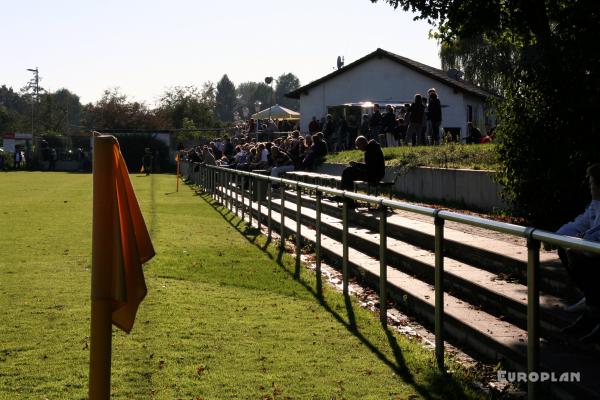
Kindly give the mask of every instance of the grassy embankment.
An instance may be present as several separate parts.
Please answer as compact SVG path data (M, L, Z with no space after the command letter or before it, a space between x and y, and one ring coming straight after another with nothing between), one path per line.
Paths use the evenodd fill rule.
M436 146L419 146L413 147L407 146L387 148L383 148L386 165L395 166L406 164L409 166L424 166L442 168L462 168L484 170L496 170L498 167L498 158L494 144L476 145L463 145L451 143L446 145ZM346 164L350 161L362 161L363 157L363 153L358 150L351 150L329 155L328 154L326 162Z
M184 186L175 194L174 176L163 175L147 177L131 175L158 255L144 267L150 293L142 304L132 334L113 331L112 393L114 399L419 399L481 398L481 394L468 389L472 374L451 363L452 375L436 374L433 353L379 325L377 317L325 285L322 302L318 299L315 275L304 269L299 281L293 279L293 260L287 253L280 254L273 245L267 246L263 236L250 236L238 219ZM89 342L91 222L91 174L14 172L0 174L0 210L2 241L0 256L0 399L81 399L87 397Z

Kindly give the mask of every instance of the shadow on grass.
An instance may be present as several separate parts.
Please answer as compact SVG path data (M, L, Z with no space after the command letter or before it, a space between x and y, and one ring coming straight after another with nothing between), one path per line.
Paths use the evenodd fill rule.
M316 289L304 278L297 279L293 265L286 266L283 261L284 247L279 245L277 255L275 260L281 269L305 288L320 304L331 315L386 365L407 383L414 387L417 392L426 399L433 399L430 391L442 396L446 399L462 399L466 396L459 382L451 376L436 372L434 366L426 379L427 385L419 384L415 382L413 374L407 366L403 353L392 331L385 322L380 323L387 340L394 359L391 359L380 349L369 340L358 328L356 321L353 303L349 294L344 293L344 300L346 316L341 315L326 302L323 292L323 284L319 266L317 266L316 277ZM266 237L266 244L256 242L261 232L258 228L247 226L244 221L240 219L228 209L206 193L200 196L220 214L222 218L226 221L245 237L247 241L253 244L263 251L269 258L273 259L272 254L268 251L271 238ZM237 218L237 223L233 223Z

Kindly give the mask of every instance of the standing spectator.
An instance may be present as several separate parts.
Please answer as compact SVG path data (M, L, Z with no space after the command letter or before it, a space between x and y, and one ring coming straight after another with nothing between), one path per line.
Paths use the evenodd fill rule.
M50 151L49 170L53 170L52 171L56 170L56 162L58 158L57 152L55 148L53 146Z
M394 131L396 124L396 119L393 106L387 104L386 108L386 112L382 116L381 127L382 125L382 131L385 135L386 141L386 147L394 147L398 145L397 141L394 136Z
M407 127L403 118L399 117L396 121L396 125L393 132L395 140L397 141L398 145L402 144L403 142L406 143L406 137Z
M308 128L310 135L312 135L319 131L319 124L316 118L316 116L313 116L311 121L309 124Z
M334 136L336 132L335 125L335 124L331 115L327 114L326 120L323 129L324 138L327 143L331 145L334 150L335 148Z
M142 159L142 163L146 176L150 175L152 171L153 161L153 156L152 152L150 148L145 148L145 151Z
M290 120L284 120L283 126L283 130L284 132L288 132L292 130L292 126L289 121Z
M413 102L410 107L409 112L409 123L407 131L407 140L411 141L413 146L419 145L423 144L422 136L423 122L425 109L422 102L422 98L420 94L415 94Z
M372 139L371 138L369 130L369 117L366 113L362 117L362 121L359 134L368 138L368 139Z
M85 154L83 151L84 150L80 147L77 149L76 158L78 165L78 171L82 171L84 170Z
M427 117L430 123L431 134L432 142L437 145L441 143L440 132L440 127L442 119L442 115L441 104L436 91L433 87L428 92L429 96L429 100L427 108Z
M371 139L378 139L378 137L381 132L381 120L382 118L379 104L374 104L372 113L369 121L370 135Z
M346 149L346 142L348 135L348 125L346 120L343 115L340 118L337 129L337 145L336 149L337 151L341 151Z

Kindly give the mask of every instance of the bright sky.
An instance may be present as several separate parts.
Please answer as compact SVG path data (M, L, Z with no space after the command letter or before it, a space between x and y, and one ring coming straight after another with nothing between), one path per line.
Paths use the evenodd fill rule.
M226 72L235 85L248 81L263 81L264 77L290 72L296 75L304 85L333 71L338 54L344 56L347 64L373 51L378 47L429 65L439 68L438 46L435 40L428 39L429 25L424 21L412 22L412 15L393 9L385 2L373 4L368 0L257 0L250 1L200 0L32 0L26 1L7 1L2 4L0 82L17 90L24 86L32 75L25 69L39 67L43 87L51 92L64 87L79 95L83 103L98 101L106 88L117 87L131 99L147 102L151 107L166 88L178 85L201 85L207 81L217 82Z

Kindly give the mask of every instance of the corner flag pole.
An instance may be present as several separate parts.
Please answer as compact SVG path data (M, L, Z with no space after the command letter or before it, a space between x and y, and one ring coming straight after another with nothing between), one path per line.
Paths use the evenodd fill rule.
M112 181L114 164L111 155L114 137L94 137L93 178L93 215L92 256L91 323L89 389L89 400L102 400L110 398L111 355L112 315L111 291L112 283L112 269L106 267L113 263L112 239L115 231L118 227L116 223L116 209L114 201L115 195L115 186Z

